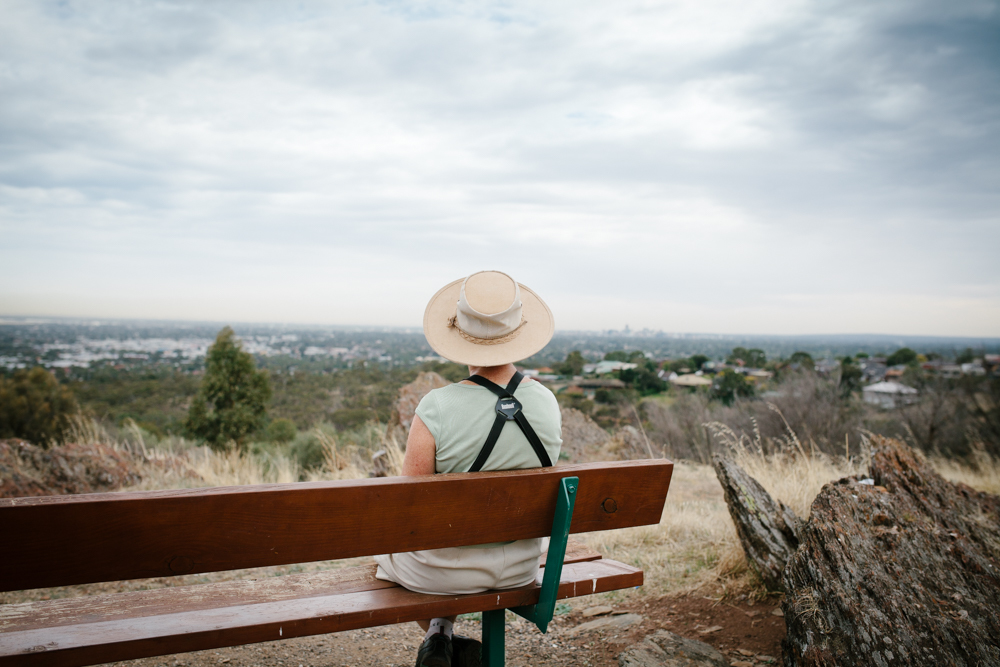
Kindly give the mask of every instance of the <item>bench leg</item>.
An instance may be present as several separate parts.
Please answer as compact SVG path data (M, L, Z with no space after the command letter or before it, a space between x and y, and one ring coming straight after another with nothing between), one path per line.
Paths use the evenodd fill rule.
M482 612L482 621L483 667L504 667L505 653L505 608Z

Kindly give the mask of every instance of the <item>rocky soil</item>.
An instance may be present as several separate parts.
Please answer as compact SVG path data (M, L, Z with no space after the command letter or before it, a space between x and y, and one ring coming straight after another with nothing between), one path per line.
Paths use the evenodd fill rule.
M86 445L73 443L46 449L18 439L0 440L0 498L89 493L111 491L140 481L141 477L132 455L103 444Z

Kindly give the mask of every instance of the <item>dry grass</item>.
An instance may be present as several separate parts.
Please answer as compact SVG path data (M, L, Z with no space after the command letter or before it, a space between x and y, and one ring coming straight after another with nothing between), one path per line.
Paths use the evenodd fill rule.
M324 463L322 467L303 471L297 461L287 453L279 450L253 454L233 449L218 451L176 437L148 444L146 434L133 423L125 426L121 439L113 439L97 422L80 420L74 427L74 439L78 442L100 442L133 453L142 478L140 483L121 490L129 491L296 482L366 478L373 470L372 455L381 449L390 475L398 475L401 469L403 453L394 437L386 435L381 425L372 423L342 438L319 427L311 433L321 442Z
M983 447L977 447L974 451L970 465L963 462L936 456L930 460L931 464L944 478L957 483L963 483L977 490L1000 495L1000 460L989 456Z
M587 535L586 542L607 556L643 568L646 574L645 593L654 594L688 592L698 590L715 594L750 594L759 598L767 593L748 568L719 483L711 466L702 464L676 463L662 521L656 526ZM733 449L733 458L762 484L767 491L793 509L799 516L806 517L812 501L824 484L849 474L857 474L859 465L853 460L836 461L823 455L809 456L786 454L766 456L746 448Z

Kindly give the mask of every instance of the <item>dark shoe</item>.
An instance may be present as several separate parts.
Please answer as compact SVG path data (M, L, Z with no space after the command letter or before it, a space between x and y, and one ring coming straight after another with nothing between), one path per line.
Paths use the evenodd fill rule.
M459 635L454 635L452 641L453 652L452 667L481 667L482 663L482 644L477 640L467 637Z
M436 633L425 639L419 648L416 663L416 667L452 667L452 657L453 651L452 640L443 633Z

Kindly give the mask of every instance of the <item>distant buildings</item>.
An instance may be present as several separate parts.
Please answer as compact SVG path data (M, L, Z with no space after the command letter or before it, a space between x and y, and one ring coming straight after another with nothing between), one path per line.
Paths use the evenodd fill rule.
M587 364L583 366L583 373L601 375L622 370L636 369L639 366L637 364L618 361L608 361L606 360L591 364Z
M598 390L625 390L626 384L620 380L616 379L577 379L563 391L568 394L582 395L593 400Z
M862 391L865 402L884 408L890 409L911 403L915 401L918 393L916 389L894 381L883 381L864 387Z

